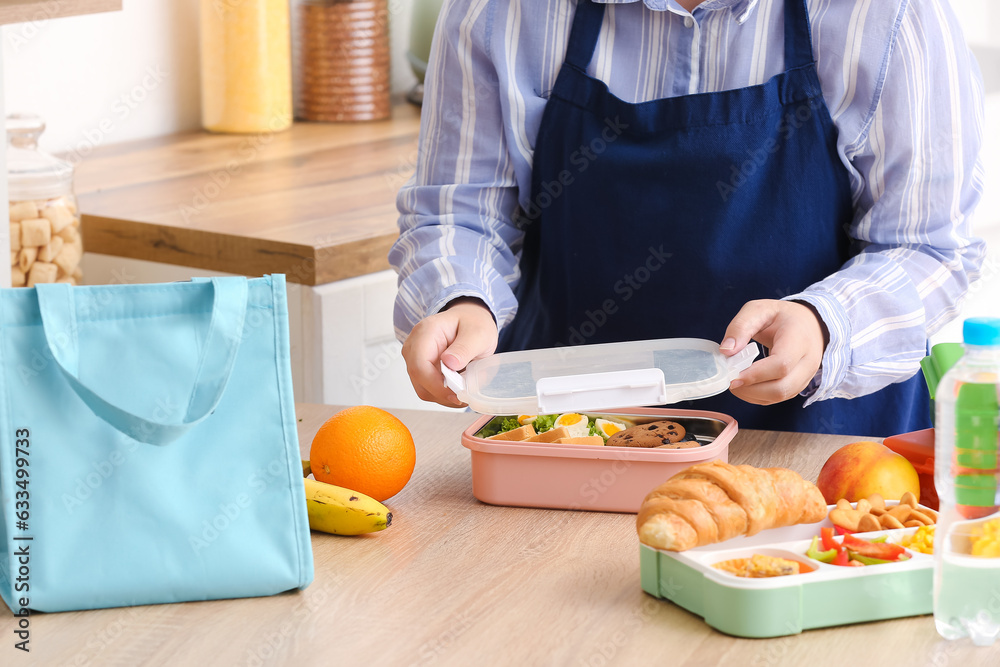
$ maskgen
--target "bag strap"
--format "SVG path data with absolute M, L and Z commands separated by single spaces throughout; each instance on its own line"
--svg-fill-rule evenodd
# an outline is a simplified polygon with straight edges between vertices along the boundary
M 68 284 L 37 284 L 36 289 L 44 334 L 54 360 L 74 391 L 97 416 L 121 432 L 141 442 L 156 445 L 165 445 L 175 440 L 207 417 L 218 405 L 230 377 L 242 336 L 247 303 L 248 285 L 245 277 L 210 278 L 211 286 L 214 292 L 211 318 L 192 390 L 184 416 L 179 422 L 144 417 L 130 412 L 101 397 L 95 389 L 86 385 L 79 377 L 79 347 L 77 343 L 76 311 L 72 287 Z

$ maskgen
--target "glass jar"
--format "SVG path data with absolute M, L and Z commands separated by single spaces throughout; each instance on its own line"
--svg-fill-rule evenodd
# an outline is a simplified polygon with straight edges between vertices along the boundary
M 201 0 L 201 56 L 202 124 L 209 131 L 227 133 L 269 133 L 287 129 L 292 121 L 291 53 L 288 0 Z
M 73 192 L 73 164 L 37 150 L 38 140 L 46 126 L 39 116 L 14 114 L 6 118 L 8 144 L 7 155 L 12 287 L 20 287 L 42 282 L 58 282 L 79 284 L 82 279 L 81 263 L 83 246 L 77 202 Z

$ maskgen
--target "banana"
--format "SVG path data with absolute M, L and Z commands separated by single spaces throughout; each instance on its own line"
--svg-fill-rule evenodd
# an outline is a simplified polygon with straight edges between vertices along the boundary
M 311 473 L 311 468 L 310 461 L 306 460 L 302 460 L 303 476 L 308 477 Z
M 314 530 L 340 535 L 356 535 L 383 530 L 391 524 L 392 513 L 379 502 L 363 494 L 340 487 L 310 479 L 304 478 L 305 492 L 310 527 Z

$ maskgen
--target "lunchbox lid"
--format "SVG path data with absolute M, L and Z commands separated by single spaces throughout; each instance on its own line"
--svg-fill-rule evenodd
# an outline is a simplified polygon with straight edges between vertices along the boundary
M 668 404 L 716 395 L 728 389 L 730 382 L 752 363 L 760 351 L 753 341 L 732 357 L 723 356 L 716 342 L 692 338 L 677 338 L 539 349 L 501 353 L 473 361 L 460 374 L 440 364 L 447 386 L 474 411 L 491 415 L 542 414 Z

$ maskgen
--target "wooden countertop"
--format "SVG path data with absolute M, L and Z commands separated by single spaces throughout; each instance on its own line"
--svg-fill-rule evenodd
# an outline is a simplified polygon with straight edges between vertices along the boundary
M 420 110 L 404 102 L 394 107 L 392 120 L 364 123 L 295 123 L 290 130 L 272 135 L 227 135 L 193 132 L 100 147 L 84 156 L 76 175 L 76 187 L 80 200 L 85 248 L 91 252 L 247 275 L 283 272 L 290 282 L 315 285 L 389 269 L 386 255 L 398 232 L 395 195 L 415 167 Z
M 9 24 L 43 20 L 78 15 L 121 10 L 122 6 L 122 0 L 0 0 L 0 24 Z
M 0 613 L 0 664 L 9 665 L 301 665 L 373 666 L 390 665 L 666 665 L 677 666 L 742 665 L 841 665 L 846 661 L 897 666 L 996 664 L 1000 646 L 979 650 L 967 642 L 947 642 L 937 637 L 931 615 L 808 631 L 798 635 L 766 640 L 741 639 L 721 634 L 687 611 L 641 592 L 634 515 L 496 507 L 480 503 L 472 497 L 469 452 L 459 444 L 460 432 L 476 418 L 474 414 L 393 410 L 411 429 L 418 447 L 417 469 L 408 486 L 388 503 L 395 517 L 385 532 L 351 538 L 312 533 L 316 578 L 307 590 L 272 597 L 33 615 L 30 658 L 14 649 L 14 619 L 8 610 Z M 814 480 L 824 460 L 851 437 L 742 431 L 730 445 L 731 462 L 787 466 Z M 338 409 L 332 406 L 298 405 L 299 433 L 304 453 L 320 424 Z

